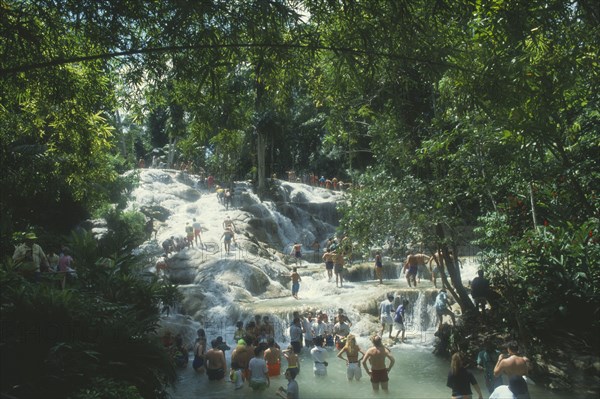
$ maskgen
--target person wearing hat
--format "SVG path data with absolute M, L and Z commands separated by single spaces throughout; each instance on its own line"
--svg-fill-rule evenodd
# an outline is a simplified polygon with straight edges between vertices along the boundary
M 218 336 L 216 339 L 218 349 L 224 352 L 231 349 L 223 340 L 223 338 L 222 336 Z
M 36 243 L 37 238 L 34 232 L 30 232 L 25 235 L 25 240 L 22 244 L 15 248 L 13 255 L 13 260 L 15 263 L 23 265 L 23 271 L 32 273 L 49 272 L 49 262 L 41 246 Z

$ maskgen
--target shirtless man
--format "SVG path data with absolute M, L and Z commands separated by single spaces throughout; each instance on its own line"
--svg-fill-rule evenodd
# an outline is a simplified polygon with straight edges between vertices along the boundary
M 407 281 L 409 287 L 412 287 L 411 280 L 416 288 L 417 284 L 416 278 L 418 269 L 418 259 L 415 254 L 411 252 L 407 257 L 406 262 L 405 260 L 403 272 L 406 276 Z
M 269 377 L 275 377 L 280 375 L 281 355 L 281 350 L 276 346 L 274 338 L 268 338 L 267 344 L 268 348 L 264 352 L 264 358 L 266 362 L 267 366 L 268 372 Z
M 223 222 L 223 229 L 225 230 L 230 229 L 235 232 L 235 226 L 229 215 L 227 215 L 225 220 Z
M 300 276 L 297 271 L 297 267 L 293 267 L 292 270 L 291 276 L 292 284 L 292 295 L 295 299 L 299 299 L 298 297 L 298 293 L 300 286 L 299 282 L 302 280 Z
M 301 253 L 302 244 L 295 242 L 292 248 L 291 255 L 293 255 L 295 258 L 295 262 L 301 266 L 302 262 L 302 251 Z
M 219 349 L 219 343 L 216 339 L 211 341 L 212 348 L 205 353 L 206 374 L 209 380 L 213 381 L 222 380 L 225 376 L 227 367 L 224 352 Z
M 334 259 L 335 253 L 331 251 L 326 251 L 323 256 L 322 258 L 325 263 L 326 271 L 327 271 L 328 281 L 331 281 L 332 275 L 333 277 Z
M 377 335 L 372 338 L 372 341 L 374 346 L 368 349 L 362 361 L 362 364 L 366 372 L 371 378 L 372 387 L 374 391 L 378 392 L 380 386 L 387 394 L 388 388 L 388 380 L 389 382 L 388 374 L 396 361 L 388 349 L 384 347 L 380 336 Z M 388 367 L 386 367 L 385 362 L 386 357 L 390 362 Z M 371 369 L 367 368 L 370 363 Z
M 417 270 L 417 282 L 420 283 L 425 270 L 427 269 L 427 264 L 430 260 L 430 257 L 425 254 L 421 253 L 419 253 L 412 255 L 416 258 Z
M 232 229 L 228 228 L 223 233 L 221 237 L 223 239 L 224 243 L 224 248 L 226 252 L 227 256 L 228 255 L 230 254 L 231 244 L 232 240 L 235 244 L 235 237 L 234 233 Z
M 504 354 L 500 354 L 496 365 L 494 369 L 494 376 L 497 377 L 505 373 L 508 377 L 509 383 L 509 388 L 517 399 L 528 399 L 530 398 L 526 381 L 523 377 L 527 375 L 530 366 L 530 362 L 528 358 L 517 355 L 518 351 L 518 346 L 516 342 L 512 341 L 507 344 L 508 356 Z

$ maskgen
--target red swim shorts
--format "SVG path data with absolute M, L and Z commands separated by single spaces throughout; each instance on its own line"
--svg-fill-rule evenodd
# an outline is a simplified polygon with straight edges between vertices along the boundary
M 378 370 L 371 370 L 371 377 L 370 381 L 373 383 L 378 383 L 385 382 L 389 381 L 387 369 L 380 369 Z
M 280 374 L 280 364 L 279 362 L 277 363 L 268 363 L 267 365 L 268 373 L 269 377 L 273 377 L 281 375 Z

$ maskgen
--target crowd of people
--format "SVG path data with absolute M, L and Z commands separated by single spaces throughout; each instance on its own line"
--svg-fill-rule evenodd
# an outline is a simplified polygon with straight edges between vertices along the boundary
M 33 281 L 39 281 L 46 277 L 59 276 L 58 281 L 62 289 L 64 290 L 67 280 L 76 278 L 75 261 L 71 254 L 71 250 L 63 244 L 58 251 L 49 251 L 47 255 L 37 241 L 36 233 L 30 232 L 24 235 L 23 243 L 15 247 L 12 258 L 15 265 L 23 276 Z
M 409 303 L 405 299 L 393 312 L 394 295 L 389 293 L 386 299 L 380 305 L 382 331 L 371 337 L 372 346 L 365 351 L 357 344 L 355 336 L 350 332 L 351 322 L 341 308 L 330 324 L 328 315 L 319 311 L 314 318 L 310 311 L 302 315 L 298 312 L 293 312 L 293 319 L 289 329 L 290 345 L 283 351 L 275 341 L 273 327 L 266 316 L 262 319 L 258 316 L 244 328 L 243 323 L 238 322 L 234 338 L 237 344 L 231 355 L 229 379 L 237 390 L 247 386 L 258 392 L 270 386 L 272 378 L 280 376 L 284 358 L 287 364 L 284 375 L 288 382 L 288 388 L 279 387 L 278 395 L 283 398 L 299 398 L 299 388 L 295 378 L 301 371 L 299 357 L 303 350 L 308 352 L 313 363 L 311 372 L 317 379 L 328 376 L 329 357 L 332 350 L 337 351 L 337 358 L 345 362 L 347 381 L 360 381 L 364 371 L 369 377 L 373 391 L 388 391 L 389 373 L 396 361 L 390 350 L 382 342 L 386 330 L 392 339 L 392 320 L 398 330 L 396 337 L 401 333 L 404 340 L 403 317 Z M 511 342 L 506 345 L 507 353 L 503 354 L 489 344 L 478 354 L 477 365 L 484 370 L 485 383 L 492 399 L 529 399 L 526 379 L 529 367 L 529 359 L 519 355 L 516 343 Z M 452 356 L 446 384 L 451 390 L 452 398 L 470 399 L 473 390 L 477 393 L 479 399 L 484 396 L 473 374 L 467 370 L 465 356 L 457 351 Z M 224 353 L 228 348 L 219 337 L 212 342 L 212 351 L 204 354 L 204 364 L 209 380 L 224 380 L 227 368 Z M 508 385 L 503 385 L 503 374 L 508 380 Z M 195 350 L 195 359 L 202 353 Z M 209 367 L 218 370 L 209 372 Z M 200 342 L 206 342 L 205 336 Z

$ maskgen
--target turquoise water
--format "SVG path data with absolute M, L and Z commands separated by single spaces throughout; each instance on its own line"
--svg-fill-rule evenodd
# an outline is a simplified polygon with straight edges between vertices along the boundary
M 301 398 L 330 399 L 350 399 L 386 397 L 399 398 L 445 399 L 450 398 L 451 391 L 445 385 L 450 362 L 432 355 L 430 347 L 413 345 L 400 344 L 391 349 L 396 362 L 389 376 L 389 395 L 381 391 L 377 394 L 373 392 L 368 376 L 363 372 L 363 376 L 359 382 L 349 382 L 346 377 L 345 362 L 336 358 L 337 352 L 330 350 L 328 361 L 328 375 L 324 377 L 314 377 L 312 370 L 312 362 L 306 349 L 304 349 L 301 358 L 301 371 L 296 379 L 299 385 Z M 263 392 L 254 392 L 247 385 L 236 391 L 232 383 L 227 381 L 209 382 L 206 375 L 197 375 L 191 367 L 179 372 L 179 379 L 175 389 L 171 392 L 173 398 L 276 398 L 276 392 L 279 387 L 288 385 L 286 379 L 282 376 L 271 379 L 271 386 Z M 554 393 L 534 386 L 530 386 L 531 399 L 561 399 L 572 398 L 571 395 Z M 471 370 L 479 383 L 485 398 L 489 397 L 481 370 Z M 283 360 L 281 372 L 285 371 L 285 360 Z

